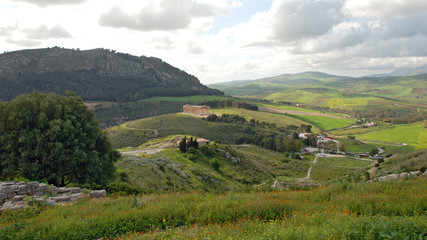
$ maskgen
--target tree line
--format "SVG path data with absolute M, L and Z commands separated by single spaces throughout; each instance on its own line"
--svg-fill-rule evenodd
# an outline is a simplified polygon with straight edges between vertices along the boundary
M 307 139 L 300 139 L 298 132 L 302 132 L 311 133 L 311 125 L 302 124 L 298 126 L 292 124 L 278 127 L 275 123 L 261 122 L 254 119 L 247 121 L 244 117 L 234 114 L 225 114 L 218 116 L 213 114 L 203 119 L 207 121 L 221 122 L 229 124 L 243 125 L 242 134 L 235 142 L 237 144 L 253 144 L 264 148 L 281 152 L 296 152 L 301 150 L 305 146 L 317 147 L 317 136 L 310 133 Z
M 204 105 L 206 105 L 211 107 L 212 108 L 223 108 L 228 107 L 241 108 L 250 110 L 254 111 L 258 111 L 258 106 L 254 104 L 249 103 L 235 100 L 228 99 L 226 100 L 215 100 L 205 101 L 201 103 Z

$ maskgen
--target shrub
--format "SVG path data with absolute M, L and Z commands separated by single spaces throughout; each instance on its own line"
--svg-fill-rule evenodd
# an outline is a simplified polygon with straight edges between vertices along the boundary
M 220 167 L 220 164 L 217 158 L 213 158 L 210 162 L 210 166 L 215 170 L 218 171 Z

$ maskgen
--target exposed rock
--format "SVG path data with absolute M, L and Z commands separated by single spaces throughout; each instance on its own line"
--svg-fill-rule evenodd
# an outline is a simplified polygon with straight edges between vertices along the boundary
M 3 193 L 0 193 L 0 200 L 6 199 L 7 198 L 7 194 Z
M 71 196 L 59 196 L 57 197 L 52 197 L 51 200 L 58 202 L 70 202 L 71 200 Z
M 237 157 L 234 156 L 227 151 L 222 149 L 218 149 L 220 148 L 216 149 L 216 151 L 220 152 L 221 154 L 230 160 L 234 163 L 240 163 L 241 161 L 241 159 Z
M 291 187 L 317 187 L 321 185 L 317 183 L 293 183 L 281 182 L 277 180 L 276 180 L 271 187 L 274 189 L 283 189 Z
M 14 202 L 22 201 L 26 196 L 27 195 L 16 195 L 18 196 L 14 196 L 11 201 Z
M 90 196 L 94 198 L 101 198 L 101 197 L 105 198 L 106 196 L 106 191 L 104 190 L 99 190 L 97 191 L 92 191 L 90 192 Z
M 74 187 L 70 188 L 58 188 L 54 186 L 48 186 L 42 183 L 34 182 L 24 183 L 26 182 L 0 182 L 0 211 L 10 209 L 8 210 L 22 209 L 28 206 L 32 206 L 35 204 L 40 204 L 49 206 L 58 204 L 59 203 L 71 203 L 85 197 L 91 197 L 95 198 L 106 197 L 106 190 L 91 191 L 90 193 L 83 193 L 82 189 Z

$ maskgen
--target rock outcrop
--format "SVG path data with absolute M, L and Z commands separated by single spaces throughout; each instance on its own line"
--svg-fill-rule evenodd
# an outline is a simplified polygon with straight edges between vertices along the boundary
M 35 182 L 26 182 L 22 181 L 20 182 L 8 181 L 10 182 L 0 182 L 0 211 L 8 209 L 24 209 L 25 207 L 37 204 L 48 205 L 54 205 L 74 202 L 83 197 L 104 198 L 106 197 L 106 190 L 89 191 L 74 187 L 67 188 L 63 187 L 48 186 L 47 184 Z

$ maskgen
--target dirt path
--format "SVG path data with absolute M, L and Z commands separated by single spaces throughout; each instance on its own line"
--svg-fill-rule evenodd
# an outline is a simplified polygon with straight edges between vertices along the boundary
M 311 171 L 313 166 L 310 166 L 310 167 L 307 172 L 307 176 L 304 178 L 298 179 L 301 181 L 305 181 L 310 180 L 311 175 Z M 313 161 L 313 165 L 317 163 L 317 160 L 320 155 L 321 154 L 316 154 L 314 159 Z
M 328 117 L 340 119 L 347 119 L 344 117 L 333 115 L 322 113 L 313 112 L 309 112 L 290 110 L 278 109 L 270 107 L 260 106 L 259 107 L 259 111 L 271 112 L 276 113 L 291 114 L 300 115 L 304 115 L 319 116 Z
M 316 164 L 319 157 L 344 157 L 343 155 L 327 154 L 322 153 L 318 153 L 314 155 L 316 156 L 315 157 L 312 163 L 313 163 L 313 166 L 310 167 L 307 172 L 307 176 L 303 178 L 300 178 L 299 181 L 311 181 L 310 176 L 311 178 L 311 173 L 312 167 Z

